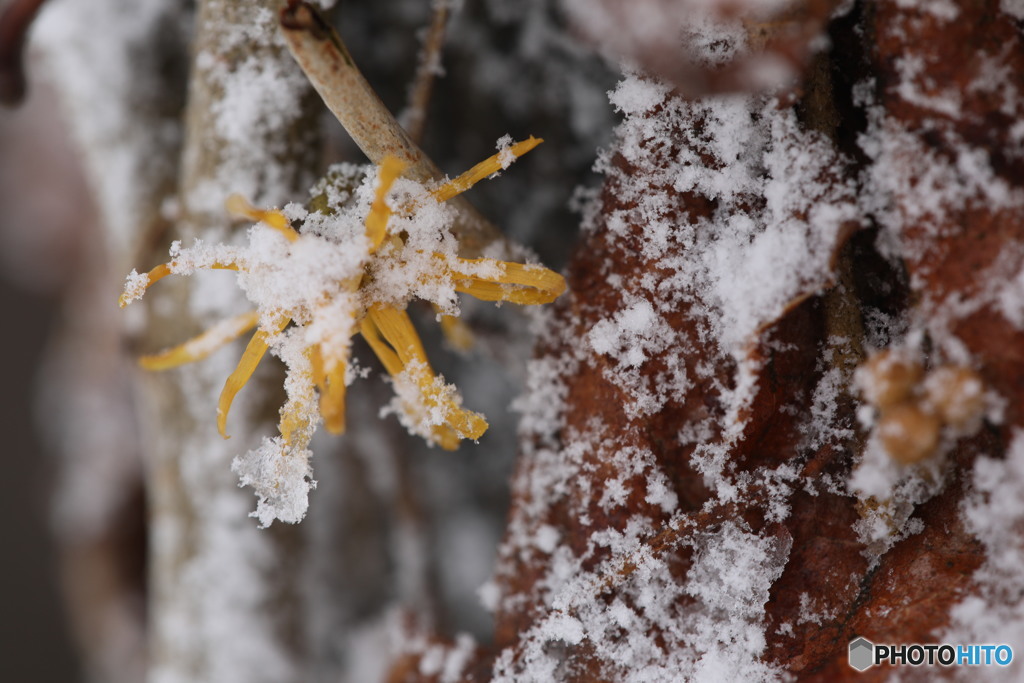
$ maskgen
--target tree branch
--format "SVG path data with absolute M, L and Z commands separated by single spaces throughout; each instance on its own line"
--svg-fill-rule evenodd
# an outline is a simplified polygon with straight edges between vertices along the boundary
M 340 37 L 310 3 L 291 0 L 280 12 L 281 29 L 289 49 L 327 106 L 371 162 L 378 164 L 386 157 L 393 156 L 408 164 L 405 176 L 422 183 L 443 179 L 444 174 L 418 146 L 386 107 L 360 72 Z M 461 196 L 448 202 L 459 212 L 459 218 L 453 230 L 465 256 L 475 256 L 500 237 L 498 230 Z

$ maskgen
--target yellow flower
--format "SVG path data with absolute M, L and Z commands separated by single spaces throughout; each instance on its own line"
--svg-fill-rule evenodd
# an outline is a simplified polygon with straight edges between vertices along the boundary
M 150 285 L 170 274 L 189 274 L 199 269 L 225 269 L 237 271 L 240 284 L 257 308 L 224 321 L 182 345 L 139 359 L 142 367 L 157 371 L 204 358 L 215 350 L 257 327 L 218 398 L 217 427 L 226 438 L 227 417 L 234 399 L 270 348 L 287 364 L 286 401 L 280 412 L 281 451 L 305 449 L 320 418 L 332 433 L 344 432 L 346 386 L 351 379 L 350 339 L 357 333 L 363 336 L 392 377 L 396 392 L 394 407 L 405 427 L 449 451 L 463 439 L 478 439 L 488 427 L 483 415 L 464 409 L 458 392 L 434 373 L 405 308 L 412 298 L 427 299 L 434 305 L 445 331 L 457 346 L 466 346 L 468 331 L 459 327 L 456 291 L 484 300 L 531 304 L 550 303 L 566 289 L 563 277 L 545 268 L 487 258 L 467 259 L 456 256 L 457 245 L 449 230 L 456 213 L 443 203 L 497 172 L 542 141 L 531 137 L 496 154 L 458 177 L 430 190 L 402 177 L 403 165 L 394 158 L 384 159 L 373 176 L 353 190 L 338 183 L 321 183 L 327 202 L 326 210 L 309 211 L 292 204 L 283 211 L 255 209 L 237 195 L 228 198 L 228 211 L 259 222 L 249 233 L 249 247 L 197 244 L 188 248 L 172 245 L 170 261 L 142 274 L 131 272 L 120 302 L 122 307 L 141 297 Z M 303 222 L 297 231 L 292 222 Z

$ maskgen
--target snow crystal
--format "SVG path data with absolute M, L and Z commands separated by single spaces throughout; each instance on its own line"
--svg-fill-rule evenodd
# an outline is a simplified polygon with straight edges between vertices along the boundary
M 935 89 L 936 85 L 930 78 L 926 78 L 926 83 L 920 82 L 926 68 L 925 60 L 919 55 L 906 55 L 895 60 L 894 65 L 900 79 L 896 87 L 896 93 L 907 102 L 952 118 L 958 118 L 961 113 L 961 93 L 952 87 L 938 92 L 930 92 Z
M 684 367 L 675 366 L 667 373 L 652 381 L 637 372 L 650 358 L 664 350 L 672 337 L 671 329 L 647 300 L 633 297 L 625 307 L 616 312 L 613 318 L 597 322 L 587 334 L 586 339 L 593 351 L 612 360 L 613 364 L 605 368 L 604 374 L 607 379 L 622 388 L 633 399 L 624 406 L 628 414 L 632 416 L 655 413 L 670 397 L 682 395 L 689 386 Z
M 959 11 L 955 3 L 950 0 L 895 0 L 898 7 L 905 8 L 917 8 L 928 12 L 938 19 L 945 21 L 951 21 L 957 18 Z
M 864 207 L 884 228 L 879 237 L 878 245 L 883 254 L 893 258 L 921 260 L 934 243 L 933 235 L 944 223 L 941 217 L 975 207 L 991 211 L 1024 206 L 1024 192 L 1012 186 L 993 169 L 987 150 L 968 144 L 941 123 L 938 117 L 928 125 L 944 139 L 944 145 L 952 150 L 952 158 L 942 155 L 923 141 L 921 131 L 911 131 L 904 124 L 886 116 L 883 109 L 874 103 L 870 83 L 862 83 L 855 90 L 857 101 L 868 110 L 868 131 L 860 137 L 859 145 L 872 160 L 864 179 L 866 190 L 861 201 Z M 903 232 L 909 226 L 925 226 L 931 233 L 910 241 Z M 949 108 L 947 115 L 958 119 L 959 113 Z M 905 90 L 907 81 L 901 81 L 899 87 Z M 911 282 L 912 286 L 919 287 L 921 283 Z
M 1004 317 L 1019 329 L 1024 329 L 1024 266 L 1014 277 L 1005 282 L 996 296 L 999 308 Z M 994 283 L 999 281 L 995 279 L 989 280 Z
M 513 142 L 512 136 L 507 134 L 498 139 L 496 146 L 498 150 L 498 160 L 503 170 L 508 168 L 514 162 L 516 157 L 510 148 Z M 496 177 L 498 173 L 490 175 L 491 178 Z
M 657 117 L 628 113 L 618 132 L 619 144 L 614 150 L 636 170 L 626 177 L 613 162 L 611 152 L 602 156 L 597 167 L 617 180 L 621 201 L 631 208 L 612 210 L 606 218 L 608 229 L 626 238 L 629 225 L 644 225 L 643 255 L 670 276 L 639 283 L 664 311 L 682 301 L 708 311 L 708 319 L 726 351 L 739 354 L 761 326 L 778 317 L 790 303 L 827 285 L 831 278 L 831 260 L 842 230 L 859 217 L 852 187 L 839 181 L 833 169 L 842 164 L 829 142 L 799 126 L 792 111 L 779 109 L 770 97 L 726 96 L 691 102 L 668 100 Z M 621 82 L 612 99 L 639 110 L 664 90 L 633 74 Z M 676 196 L 692 192 L 717 202 L 712 216 L 677 220 Z M 675 157 L 666 165 L 660 140 L 681 137 Z
M 876 432 L 871 434 L 865 444 L 861 460 L 849 477 L 848 490 L 859 498 L 861 518 L 854 526 L 860 540 L 866 545 L 865 555 L 873 562 L 900 540 L 921 530 L 920 520 L 910 519 L 916 507 L 941 492 L 946 484 L 948 473 L 942 457 L 934 457 L 913 466 L 901 466 L 885 451 Z
M 647 494 L 645 501 L 650 504 L 660 507 L 664 513 L 670 513 L 674 511 L 678 504 L 678 497 L 674 490 L 672 490 L 666 477 L 660 470 L 654 469 L 649 476 L 647 483 Z
M 536 545 L 541 551 L 549 554 L 553 553 L 560 539 L 561 535 L 559 531 L 554 527 L 550 525 L 543 525 L 536 530 L 535 541 Z
M 474 640 L 466 634 L 457 634 L 455 647 L 449 653 L 441 670 L 440 683 L 455 683 L 463 678 L 463 673 L 474 652 L 476 644 Z
M 969 297 L 945 302 L 939 310 L 939 316 L 952 320 L 961 319 L 989 306 L 994 306 L 1013 326 L 1024 330 L 1024 245 L 1012 242 L 1005 245 L 992 263 L 980 273 L 976 279 L 979 285 L 975 293 Z
M 745 620 L 756 619 L 762 614 L 772 583 L 780 576 L 789 552 L 788 541 L 784 543 L 744 531 L 734 523 L 728 522 L 715 534 L 710 534 L 698 544 L 693 566 L 688 576 L 687 593 L 698 597 L 711 610 L 721 610 Z M 719 642 L 727 642 L 728 633 L 721 633 Z
M 232 469 L 239 477 L 239 486 L 252 486 L 258 498 L 257 510 L 250 514 L 257 519 L 262 527 L 269 527 L 275 519 L 288 523 L 296 523 L 302 520 L 308 508 L 308 493 L 317 483 L 311 479 L 312 470 L 308 461 L 312 454 L 307 450 L 297 451 L 288 449 L 279 437 L 265 438 L 260 448 L 238 457 L 232 462 Z
M 797 618 L 797 624 L 808 623 L 812 623 L 818 625 L 831 622 L 839 616 L 838 610 L 830 610 L 818 608 L 815 604 L 815 601 L 809 593 L 801 592 L 799 598 L 799 612 Z
M 548 436 L 556 434 L 560 426 L 568 390 L 561 378 L 576 365 L 575 359 L 560 359 L 549 357 L 541 357 L 530 360 L 527 364 L 524 396 L 514 402 L 512 408 L 522 413 L 520 428 L 522 432 Z
M 445 382 L 443 376 L 435 376 L 430 379 L 428 388 L 424 388 L 422 381 L 427 369 L 422 362 L 410 361 L 401 373 L 391 378 L 394 389 L 395 396 L 388 405 L 381 409 L 381 417 L 393 414 L 397 416 L 401 424 L 412 434 L 418 435 L 430 443 L 440 443 L 434 429 L 448 423 L 451 411 L 461 408 L 462 400 L 455 387 Z
M 180 6 L 157 0 L 100 0 L 84 3 L 65 0 L 47 3 L 33 29 L 30 40 L 41 48 L 47 78 L 56 84 L 66 110 L 68 125 L 83 151 L 89 177 L 104 179 L 92 184 L 109 244 L 118 261 L 139 247 L 147 232 L 138 227 L 147 224 L 154 204 L 160 202 L 168 184 L 174 178 L 183 129 L 179 117 L 185 82 L 169 77 L 167 65 L 186 58 L 190 16 Z M 102 32 L 81 29 L 102 26 Z
M 938 637 L 941 642 L 966 643 L 1009 643 L 1015 646 L 1024 641 L 1024 581 L 1020 569 L 1024 560 L 1024 545 L 1021 540 L 1020 530 L 1024 524 L 1024 431 L 1015 430 L 1004 459 L 981 457 L 975 462 L 972 475 L 973 490 L 965 501 L 961 513 L 966 527 L 984 546 L 985 562 L 975 573 L 976 592 L 952 608 L 950 626 Z M 1022 669 L 1020 658 L 1015 658 L 1011 667 L 1000 671 L 991 680 L 1020 680 Z
M 577 644 L 583 640 L 585 631 L 582 623 L 577 619 L 569 615 L 556 612 L 548 616 L 544 621 L 539 635 L 546 640 L 558 640 L 571 645 Z
M 652 110 L 658 105 L 662 103 L 670 90 L 666 85 L 654 80 L 645 79 L 640 77 L 622 79 L 613 91 L 609 92 L 609 100 L 617 110 L 627 115 L 640 115 Z
M 497 584 L 493 580 L 489 580 L 480 586 L 477 590 L 477 595 L 481 604 L 487 611 L 492 613 L 497 610 L 500 603 L 501 591 Z
M 834 349 L 829 349 L 823 356 L 820 362 L 824 365 L 825 369 L 814 390 L 810 406 L 811 418 L 801 426 L 801 431 L 806 435 L 808 449 L 816 450 L 828 443 L 840 444 L 854 436 L 852 426 L 839 423 L 840 404 L 849 384 L 849 373 L 841 366 L 832 362 L 836 354 Z
M 226 81 L 222 97 L 213 104 L 216 133 L 230 144 L 244 146 L 251 144 L 252 131 L 263 125 L 279 130 L 286 130 L 291 118 L 277 105 L 281 96 L 278 90 L 279 84 L 292 76 L 292 70 L 284 71 L 281 63 L 268 61 L 258 57 L 251 57 L 237 66 L 235 73 Z M 214 62 L 211 58 L 209 67 L 213 68 Z M 270 120 L 262 118 L 270 115 Z
M 149 277 L 147 273 L 139 273 L 133 268 L 126 278 L 126 282 L 124 288 L 124 300 L 126 303 L 141 299 L 144 294 L 149 283 Z
M 1013 17 L 1019 21 L 1024 21 L 1024 0 L 1001 0 L 1000 5 L 1000 9 L 1005 13 Z

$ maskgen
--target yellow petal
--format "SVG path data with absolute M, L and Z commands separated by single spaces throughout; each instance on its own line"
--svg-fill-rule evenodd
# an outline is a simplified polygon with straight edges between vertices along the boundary
M 386 196 L 394 182 L 405 169 L 407 165 L 396 157 L 388 156 L 383 159 L 380 165 L 379 177 L 375 197 L 366 220 L 366 234 L 371 243 L 370 253 L 374 253 L 380 246 L 384 240 L 388 221 L 392 212 L 385 200 Z
M 289 400 L 281 410 L 281 418 L 279 424 L 279 428 L 285 447 L 288 448 L 293 447 L 295 435 L 308 426 L 305 417 L 307 409 L 301 402 L 297 401 Z
M 182 344 L 154 354 L 143 356 L 138 361 L 141 367 L 148 370 L 165 370 L 187 363 L 204 359 L 217 350 L 255 327 L 258 322 L 259 317 L 256 311 L 241 314 L 220 322 L 204 332 Z
M 447 182 L 432 192 L 433 195 L 438 202 L 444 202 L 464 192 L 478 182 L 502 170 L 508 166 L 508 153 L 512 154 L 514 159 L 520 157 L 540 144 L 544 140 L 532 137 L 514 144 L 506 150 L 492 156 L 476 165 L 456 178 Z
M 174 261 L 153 267 L 146 275 L 147 280 L 143 289 L 146 290 L 158 281 L 171 274 L 174 266 Z M 210 269 L 224 269 L 237 271 L 241 269 L 239 265 L 233 262 L 215 262 L 212 264 L 204 267 Z M 119 297 L 119 306 L 123 308 L 132 301 L 141 297 L 135 292 L 126 291 Z
M 273 209 L 265 210 L 254 207 L 241 194 L 231 194 L 225 202 L 225 208 L 231 214 L 240 218 L 246 218 L 255 222 L 261 222 L 276 230 L 293 242 L 298 239 L 299 235 L 291 226 L 286 216 L 279 210 Z
M 314 384 L 319 392 L 319 408 L 321 415 L 325 415 L 325 402 L 324 397 L 327 391 L 326 375 L 323 366 L 323 360 L 319 346 L 315 345 L 308 352 L 311 364 L 312 379 Z M 325 417 L 325 422 L 328 422 L 328 428 L 330 428 L 329 422 Z
M 226 422 L 230 408 L 234 398 L 244 385 L 248 382 L 268 348 L 267 339 L 285 328 L 290 319 L 282 318 L 270 333 L 262 330 L 257 331 L 250 340 L 236 368 L 227 379 L 218 400 L 217 415 L 218 432 L 225 438 L 229 438 L 226 432 Z
M 440 408 L 443 422 L 429 426 L 431 440 L 446 450 L 454 450 L 462 439 L 479 439 L 487 430 L 488 424 L 483 415 L 461 407 L 461 400 L 454 388 L 444 383 L 442 378 L 435 376 L 429 368 L 421 363 L 411 363 L 406 369 L 408 376 L 419 389 L 422 408 L 410 405 L 405 408 L 410 418 L 416 420 L 418 411 L 424 409 L 431 413 Z
M 387 306 L 377 306 L 371 307 L 361 326 L 361 332 L 393 377 L 404 371 L 410 371 L 410 377 L 418 387 L 424 404 L 428 408 L 440 407 L 444 416 L 444 424 L 431 426 L 431 433 L 437 443 L 447 450 L 453 450 L 463 438 L 478 439 L 487 429 L 487 422 L 482 415 L 463 408 L 450 397 L 453 391 L 444 384 L 432 371 L 419 337 L 406 312 Z
M 482 415 L 451 403 L 448 407 L 448 412 L 446 416 L 446 424 L 439 427 L 448 427 L 457 439 L 467 439 L 477 440 L 485 433 L 488 427 L 488 423 Z M 456 441 L 450 448 L 443 443 L 439 444 L 447 450 L 452 450 L 458 445 Z M 431 398 L 437 400 L 436 396 Z
M 462 439 L 454 430 L 446 424 L 433 427 L 432 430 L 433 441 L 439 445 L 443 449 L 449 451 L 453 451 L 457 449 Z M 484 428 L 486 431 L 486 422 Z
M 385 367 L 389 374 L 393 376 L 400 374 L 403 369 L 403 363 L 396 353 L 389 347 L 376 324 L 368 314 L 360 323 L 360 332 Z
M 326 377 L 324 371 L 324 365 L 322 355 L 318 346 L 312 346 L 310 353 L 310 358 L 313 380 L 318 387 L 323 387 Z
M 169 264 L 161 264 L 151 270 L 143 276 L 146 280 L 139 291 L 139 277 L 134 269 L 128 279 L 129 283 L 119 298 L 118 303 L 119 307 L 123 308 L 133 301 L 140 298 L 145 291 L 156 282 L 170 274 L 170 268 Z
M 331 433 L 340 434 L 345 430 L 346 388 L 345 383 L 348 347 L 341 352 L 333 345 L 325 347 L 318 343 L 311 346 L 309 352 L 313 380 L 319 391 L 319 410 L 327 428 Z M 352 325 L 349 329 L 349 336 L 355 332 Z
M 298 445 L 303 448 L 308 444 L 315 426 L 315 410 L 312 406 L 314 401 L 313 380 L 315 373 L 311 363 L 305 367 L 290 370 L 286 384 L 288 399 L 280 412 L 279 430 L 286 448 Z M 307 358 L 312 354 L 307 350 Z M 296 443 L 296 435 L 300 437 Z
M 433 304 L 434 312 L 440 315 L 440 324 L 442 332 L 450 345 L 457 350 L 464 352 L 472 348 L 474 344 L 474 336 L 468 325 L 465 324 L 459 317 L 450 315 L 442 314 L 439 307 Z
M 374 322 L 386 341 L 394 349 L 401 361 L 403 366 L 413 360 L 423 363 L 429 368 L 429 363 L 420 338 L 407 313 L 389 306 L 375 305 L 369 311 L 367 317 Z
M 459 258 L 451 272 L 456 281 L 455 286 L 456 291 L 466 293 L 484 301 L 506 301 L 519 304 L 532 305 L 551 303 L 566 290 L 566 281 L 561 275 L 541 266 L 529 265 L 500 261 L 496 262 L 503 267 L 503 272 L 495 277 L 483 277 L 470 274 L 472 270 L 468 266 L 481 263 L 495 262 L 489 259 L 463 259 Z M 460 264 L 467 268 L 465 272 L 457 268 Z
M 325 376 L 324 381 L 321 386 L 320 405 L 320 411 L 325 423 L 326 428 L 333 434 L 342 434 L 345 429 L 345 409 L 346 387 L 345 383 L 346 363 L 340 360 Z

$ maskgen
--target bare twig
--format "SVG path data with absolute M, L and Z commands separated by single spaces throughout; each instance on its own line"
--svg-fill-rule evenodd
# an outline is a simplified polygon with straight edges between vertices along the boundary
M 292 54 L 326 104 L 355 142 L 373 163 L 380 163 L 385 157 L 394 156 L 408 164 L 404 176 L 425 184 L 445 177 L 434 163 L 418 146 L 386 107 L 358 69 L 340 37 L 312 5 L 296 0 L 289 0 L 288 5 L 281 10 L 280 22 L 283 35 Z M 498 230 L 461 196 L 448 201 L 460 214 L 453 229 L 464 256 L 478 255 L 484 248 L 499 239 Z
M 27 91 L 27 83 L 23 68 L 23 50 L 28 30 L 45 0 L 14 0 L 0 15 L 0 104 L 13 107 L 22 101 Z
M 355 142 L 373 163 L 379 163 L 387 156 L 397 157 L 408 165 L 405 175 L 423 183 L 441 177 L 441 172 L 413 141 L 386 107 L 360 72 L 340 37 L 310 3 L 293 1 L 280 11 L 282 32 L 293 55 L 327 106 L 338 119 Z
M 403 126 L 408 132 L 413 141 L 419 144 L 423 139 L 428 107 L 434 85 L 435 77 L 441 73 L 440 62 L 446 32 L 449 5 L 447 0 L 434 0 L 431 23 L 427 31 L 419 57 L 419 62 L 414 82 L 410 90 L 407 108 L 401 117 Z

